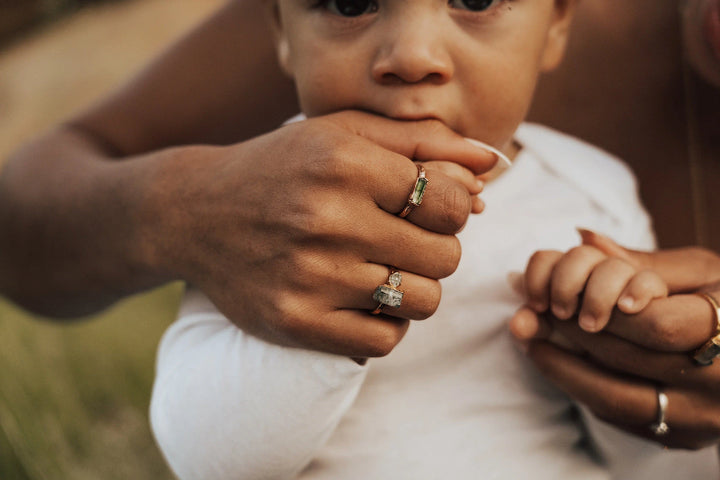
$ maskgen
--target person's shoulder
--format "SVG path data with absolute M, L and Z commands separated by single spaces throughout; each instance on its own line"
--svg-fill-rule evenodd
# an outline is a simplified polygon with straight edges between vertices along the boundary
M 575 137 L 538 124 L 523 123 L 517 131 L 516 138 L 525 152 L 533 156 L 546 169 L 574 186 L 611 214 L 620 218 L 625 218 L 630 210 L 641 208 L 635 176 L 630 168 L 621 160 L 608 152 Z

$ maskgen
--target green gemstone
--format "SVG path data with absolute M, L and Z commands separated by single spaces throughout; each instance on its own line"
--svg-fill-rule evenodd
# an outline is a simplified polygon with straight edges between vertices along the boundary
M 422 203 L 423 197 L 425 193 L 428 182 L 428 178 L 421 178 L 423 177 L 417 179 L 413 192 L 409 201 L 416 206 L 418 206 Z

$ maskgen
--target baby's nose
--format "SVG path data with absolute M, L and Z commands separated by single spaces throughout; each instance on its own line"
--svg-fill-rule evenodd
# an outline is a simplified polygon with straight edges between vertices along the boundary
M 428 17 L 424 20 L 411 22 L 403 22 L 394 28 L 389 28 L 385 35 L 378 39 L 380 46 L 372 68 L 372 76 L 375 81 L 382 84 L 389 84 L 430 82 L 434 84 L 441 84 L 451 80 L 453 73 L 453 63 L 439 29 L 436 25 L 424 23 L 433 21 L 433 17 Z

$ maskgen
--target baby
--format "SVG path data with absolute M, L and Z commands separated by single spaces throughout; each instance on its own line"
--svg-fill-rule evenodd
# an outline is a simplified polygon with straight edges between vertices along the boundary
M 540 378 L 511 343 L 505 323 L 524 300 L 506 284 L 507 272 L 522 270 L 537 250 L 566 251 L 575 245 L 577 224 L 600 231 L 633 248 L 653 248 L 650 220 L 637 199 L 635 180 L 625 165 L 600 150 L 541 126 L 523 124 L 539 74 L 555 67 L 563 55 L 575 0 L 278 0 L 275 11 L 278 58 L 284 70 L 295 80 L 303 114 L 313 116 L 354 108 L 399 120 L 436 119 L 466 137 L 481 140 L 514 157 L 513 167 L 487 177 L 485 213 L 471 218 L 460 236 L 464 255 L 456 273 L 443 283 L 443 301 L 433 318 L 414 324 L 390 356 L 368 362 L 270 344 L 234 327 L 200 291 L 188 290 L 177 321 L 166 333 L 160 347 L 151 410 L 153 431 L 171 467 L 183 479 L 301 478 L 306 479 L 532 479 L 695 478 L 716 465 L 714 457 L 664 451 L 649 443 L 626 436 L 591 418 L 580 419 L 575 404 Z M 633 475 L 598 457 L 593 441 L 620 448 L 620 455 L 638 465 Z M 396 283 L 397 289 L 405 289 L 404 302 L 413 302 L 413 291 Z M 580 320 L 598 330 L 603 318 Z M 367 292 L 368 315 L 378 305 Z M 395 315 L 393 308 L 383 308 L 382 314 Z M 570 295 L 563 306 L 572 307 Z

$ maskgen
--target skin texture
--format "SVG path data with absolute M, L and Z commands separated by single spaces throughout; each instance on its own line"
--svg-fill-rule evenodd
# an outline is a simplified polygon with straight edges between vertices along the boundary
M 251 140 L 241 141 L 290 115 L 288 88 L 276 67 L 265 66 L 272 50 L 268 28 L 236 29 L 240 18 L 264 15 L 263 2 L 232 2 L 112 98 L 27 146 L 10 160 L 0 179 L 0 289 L 16 302 L 41 313 L 70 317 L 94 312 L 127 295 L 179 278 L 201 287 L 233 322 L 268 341 L 358 357 L 385 355 L 403 336 L 410 318 L 427 318 L 438 306 L 440 291 L 437 280 L 453 272 L 461 255 L 456 234 L 472 211 L 480 211 L 483 205 L 472 197 L 482 189 L 474 177 L 495 165 L 495 155 L 476 147 L 437 121 L 397 122 L 359 112 L 344 112 L 291 125 Z M 370 317 L 366 310 L 375 308 L 369 293 L 387 278 L 387 263 L 405 270 L 412 293 L 395 317 Z M 428 162 L 429 189 L 426 203 L 403 220 L 394 216 L 403 208 L 418 172 L 411 159 Z M 280 97 L 259 123 L 246 111 L 254 109 L 249 90 L 266 97 L 277 88 Z M 216 45 L 252 44 L 254 48 L 228 55 Z M 245 75 L 255 67 L 270 74 L 269 79 Z M 426 251 L 439 252 L 431 261 L 420 261 Z M 222 78 L 216 79 L 216 65 L 224 65 Z M 265 44 L 254 42 L 253 38 L 268 38 Z
M 547 377 L 570 395 L 586 405 L 598 416 L 632 433 L 671 447 L 695 449 L 714 444 L 720 439 L 719 406 L 720 364 L 717 360 L 710 366 L 699 366 L 692 361 L 692 353 L 716 333 L 718 326 L 716 317 L 708 301 L 689 292 L 704 291 L 718 298 L 720 294 L 720 257 L 704 249 L 688 248 L 651 253 L 626 250 L 602 235 L 584 231 L 582 249 L 592 249 L 607 262 L 625 265 L 614 273 L 627 269 L 641 273 L 619 276 L 623 279 L 632 278 L 627 285 L 637 303 L 630 308 L 619 306 L 610 311 L 607 326 L 599 333 L 587 332 L 578 321 L 578 313 L 587 308 L 584 300 L 580 309 L 576 298 L 572 312 L 560 318 L 546 309 L 553 296 L 547 287 L 553 280 L 545 281 L 546 290 L 538 289 L 531 295 L 535 298 L 516 313 L 510 324 L 511 331 L 530 358 Z M 665 419 L 671 429 L 667 436 L 655 436 L 647 427 L 656 420 L 657 404 L 656 390 L 660 385 L 670 401 Z M 658 285 L 668 285 L 670 294 L 647 302 L 642 299 L 657 293 Z M 642 272 L 651 272 L 649 283 L 635 283 Z M 605 300 L 619 298 L 615 290 Z M 589 280 L 585 292 L 594 289 Z
M 526 114 L 539 74 L 557 66 L 564 51 L 573 2 L 546 0 L 532 2 L 512 0 L 494 2 L 487 10 L 474 12 L 437 0 L 408 1 L 404 0 L 388 0 L 380 3 L 377 11 L 355 17 L 344 17 L 331 11 L 329 7 L 315 6 L 303 0 L 279 0 L 276 34 L 280 64 L 295 80 L 302 110 L 310 116 L 351 108 L 365 110 L 400 120 L 438 119 L 455 131 L 465 136 L 478 139 L 502 149 L 507 149 L 515 130 Z
M 376 118 L 334 116 L 318 126 L 308 123 L 253 142 L 242 142 L 269 130 L 298 111 L 293 86 L 276 65 L 271 32 L 259 18 L 265 14 L 266 0 L 234 0 L 148 67 L 145 72 L 103 102 L 27 145 L 13 156 L 0 178 L 0 291 L 30 309 L 47 315 L 70 317 L 94 312 L 125 296 L 177 278 L 187 278 L 223 297 L 223 312 L 240 324 L 246 308 L 237 274 L 245 264 L 234 263 L 248 248 L 236 227 L 238 193 L 258 179 L 282 177 L 286 164 L 265 168 L 263 149 L 274 144 L 273 154 L 310 159 L 320 151 L 340 169 L 344 158 L 356 158 L 359 147 L 374 151 L 380 159 L 399 155 L 376 144 L 384 138 L 404 138 L 406 161 L 421 143 L 437 146 L 437 160 L 448 159 L 440 150 L 458 151 L 453 157 L 478 174 L 491 164 L 482 152 L 469 150 L 436 121 L 381 123 Z M 699 369 L 690 365 L 686 351 L 703 343 L 711 332 L 711 310 L 699 297 L 678 295 L 654 302 L 635 317 L 614 312 L 605 331 L 591 336 L 571 321 L 554 322 L 592 355 L 579 357 L 540 340 L 527 346 L 530 357 L 559 387 L 592 407 L 600 416 L 639 434 L 647 435 L 646 426 L 656 418 L 655 379 L 669 386 L 669 422 L 674 433 L 660 441 L 674 446 L 693 446 L 718 440 L 718 366 Z M 699 248 L 639 256 L 658 268 L 671 292 L 695 289 L 720 278 L 718 256 Z M 369 355 L 389 351 L 407 325 L 370 319 L 374 326 L 351 350 L 331 337 L 316 339 L 308 322 L 293 333 L 291 326 L 275 326 L 276 337 L 341 353 Z M 449 231 L 447 217 L 462 218 L 468 208 L 468 193 L 459 193 L 461 208 L 446 207 L 442 215 L 429 210 L 445 200 L 428 201 L 407 219 L 430 229 L 415 228 L 400 244 L 385 245 L 390 262 L 396 262 L 393 252 L 418 255 L 439 236 L 434 230 Z M 522 340 L 549 335 L 554 325 L 532 310 L 524 309 L 513 319 L 512 330 Z M 389 185 L 400 205 L 414 179 L 413 167 L 407 160 L 401 184 Z M 466 133 L 502 146 L 509 131 L 488 126 L 488 132 Z M 375 212 L 377 224 L 370 224 L 380 236 L 400 224 Z M 353 193 L 368 203 L 374 193 L 360 188 L 368 183 L 349 176 L 344 182 L 360 190 Z M 377 266 L 372 282 L 354 288 L 367 291 L 385 280 L 386 271 Z M 492 67 L 482 73 L 513 80 L 515 74 Z M 467 173 L 445 164 L 465 187 L 469 192 Z M 207 161 L 221 172 L 239 172 L 237 180 L 203 168 Z M 300 184 L 306 177 L 287 178 L 277 191 Z M 271 217 L 288 205 L 264 204 Z M 224 214 L 225 222 L 207 217 L 209 207 Z M 435 274 L 451 272 L 454 259 L 449 259 Z M 510 123 L 518 113 L 496 112 Z M 607 16 L 617 22 L 617 10 L 610 5 Z M 307 136 L 321 130 L 323 137 L 313 142 Z M 432 290 L 432 275 L 419 282 Z M 359 305 L 350 293 L 346 305 Z M 375 110 L 376 104 L 352 106 Z M 381 175 L 364 180 L 384 182 Z M 604 9 L 607 0 L 593 0 Z M 403 206 L 393 203 L 391 214 Z M 266 250 L 258 258 L 271 258 Z

